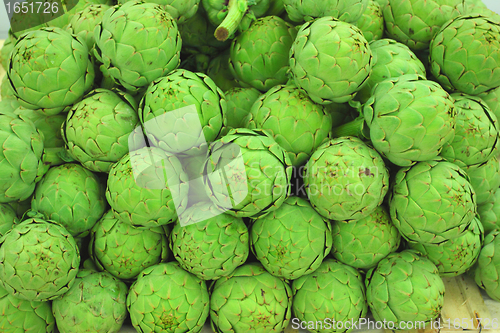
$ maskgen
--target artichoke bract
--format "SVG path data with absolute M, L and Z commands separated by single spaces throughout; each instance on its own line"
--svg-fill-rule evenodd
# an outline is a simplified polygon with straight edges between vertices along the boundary
M 133 326 L 139 331 L 150 332 L 189 332 L 196 333 L 201 331 L 209 313 L 209 295 L 205 281 L 183 270 L 178 263 L 162 263 L 143 270 L 130 288 L 127 298 L 127 306 Z
M 500 86 L 500 22 L 478 14 L 469 14 L 460 16 L 444 24 L 431 42 L 429 49 L 430 55 L 430 70 L 445 89 L 452 91 L 458 91 L 466 94 L 477 95 L 496 88 Z
M 373 41 L 369 43 L 373 56 L 373 66 L 369 77 L 366 83 L 354 98 L 364 104 L 371 96 L 373 88 L 379 83 L 389 78 L 401 76 L 407 74 L 418 74 L 424 77 L 426 76 L 426 70 L 423 64 L 411 50 L 405 45 L 390 39 L 381 39 L 383 40 Z
M 389 37 L 407 45 L 413 50 L 422 50 L 428 48 L 432 38 L 436 35 L 441 27 L 449 20 L 465 13 L 464 11 L 463 0 L 432 0 L 428 1 L 410 0 L 399 1 L 397 0 L 389 0 L 387 5 L 383 8 L 383 12 L 387 33 Z
M 488 161 L 478 164 L 471 165 L 464 168 L 464 170 L 470 178 L 470 182 L 476 194 L 476 203 L 479 205 L 486 203 L 494 196 L 495 192 L 500 186 L 500 162 L 498 157 L 494 154 Z
M 362 15 L 368 5 L 369 0 L 283 0 L 286 11 L 291 20 L 296 22 L 307 21 L 326 16 L 331 16 L 342 21 L 350 23 L 355 23 Z
M 54 222 L 42 220 L 37 218 L 30 218 L 16 225 L 0 239 L 0 284 L 12 295 L 18 298 L 31 301 L 48 301 L 59 297 L 67 292 L 73 284 L 79 268 L 80 260 L 80 254 L 74 238 L 60 225 Z
M 97 60 L 101 63 L 100 68 L 104 75 L 112 78 L 127 90 L 133 93 L 146 86 L 155 80 L 166 75 L 180 65 L 180 51 L 182 43 L 175 20 L 162 6 L 152 3 L 146 3 L 139 0 L 128 2 L 122 5 L 116 5 L 105 12 L 101 22 L 94 30 L 94 37 L 96 45 L 95 54 Z
M 300 166 L 306 163 L 313 152 L 323 143 L 329 139 L 332 123 L 332 118 L 326 107 L 315 103 L 300 89 L 292 85 L 279 85 L 272 88 L 264 94 L 260 96 L 252 106 L 248 115 L 243 121 L 246 128 L 254 129 L 257 128 L 267 131 L 288 154 L 293 166 Z
M 445 144 L 440 154 L 444 158 L 462 167 L 485 162 L 498 153 L 500 125 L 496 116 L 490 109 L 487 104 L 478 97 L 462 94 L 450 94 L 455 101 L 455 107 L 457 111 L 456 119 L 455 134 L 454 138 L 450 143 Z
M 257 218 L 277 209 L 281 206 L 290 191 L 289 185 L 292 173 L 291 163 L 288 155 L 267 132 L 262 130 L 234 129 L 217 141 L 210 147 L 209 156 L 203 168 L 203 180 L 207 194 L 214 204 L 229 214 L 239 217 L 246 217 Z
M 167 260 L 170 252 L 168 246 L 167 230 L 162 227 L 152 227 L 146 230 L 135 228 L 115 217 L 112 211 L 108 211 L 95 225 L 92 229 L 90 234 L 89 253 L 95 264 L 97 269 L 101 271 L 105 270 L 115 277 L 125 281 L 133 281 L 139 274 L 143 270 L 151 266 Z
M 52 302 L 52 308 L 59 333 L 78 333 L 83 332 L 106 333 L 115 333 L 119 331 L 127 315 L 126 304 L 128 289 L 125 283 L 115 278 L 107 272 L 94 272 L 87 270 L 80 270 L 73 285 L 66 294 Z
M 0 153 L 0 202 L 4 203 L 18 201 L 22 201 L 30 197 L 35 189 L 35 185 L 46 172 L 48 168 L 43 164 L 42 159 L 44 149 L 43 136 L 32 121 L 28 117 L 21 115 L 0 113 L 0 142 L 3 149 Z
M 376 321 L 387 321 L 390 329 L 405 328 L 404 323 L 421 321 L 427 323 L 437 318 L 440 314 L 443 306 L 445 289 L 444 284 L 435 265 L 428 259 L 419 255 L 415 250 L 405 250 L 399 253 L 394 253 L 381 260 L 376 267 L 370 270 L 367 274 L 365 282 L 366 286 L 367 302 Z
M 352 100 L 368 79 L 373 63 L 373 57 L 368 43 L 359 28 L 348 23 L 339 21 L 332 17 L 328 16 L 308 22 L 301 26 L 296 38 L 291 47 L 289 64 L 291 76 L 296 86 L 305 90 L 313 101 L 320 104 L 339 103 L 344 103 Z
M 10 54 L 14 48 L 15 43 L 17 39 L 12 33 L 10 29 L 9 28 L 9 32 L 7 38 L 4 42 L 4 43 L 0 49 L 0 66 L 5 70 L 7 70 L 8 60 L 10 58 Z
M 192 206 L 183 212 L 183 217 L 179 218 L 185 223 L 176 223 L 170 235 L 170 249 L 182 268 L 204 280 L 214 280 L 228 275 L 245 262 L 249 254 L 249 235 L 247 227 L 241 218 L 222 213 L 215 208 L 213 204 L 206 202 L 200 202 Z M 191 225 L 189 221 L 197 221 Z
M 409 242 L 408 243 L 409 248 L 416 250 L 432 261 L 437 266 L 440 276 L 456 276 L 464 273 L 471 268 L 476 261 L 480 253 L 484 237 L 482 224 L 478 218 L 474 218 L 464 234 L 461 236 L 447 240 L 437 245 Z
M 231 45 L 229 66 L 235 77 L 240 81 L 263 92 L 276 85 L 285 84 L 288 80 L 287 73 L 289 68 L 288 55 L 292 44 L 297 34 L 297 29 L 293 26 L 277 16 L 266 16 L 253 22 L 250 27 L 235 38 Z
M 251 227 L 250 238 L 251 248 L 256 257 L 269 272 L 275 276 L 291 280 L 297 279 L 304 275 L 314 272 L 328 255 L 332 248 L 332 238 L 330 222 L 315 211 L 307 200 L 297 197 L 288 197 L 281 207 L 267 215 L 254 221 Z
M 226 125 L 225 134 L 232 129 L 245 127 L 244 119 L 250 112 L 252 106 L 261 94 L 257 89 L 253 88 L 244 88 L 236 87 L 232 88 L 225 92 L 225 96 L 227 105 L 226 119 L 227 117 Z
M 180 69 L 174 71 L 168 75 L 153 82 L 148 88 L 140 104 L 139 117 L 144 129 L 145 134 L 151 145 L 172 153 L 186 155 L 198 154 L 205 151 L 207 143 L 214 141 L 220 134 L 224 126 L 226 109 L 226 102 L 223 93 L 207 75 Z
M 62 29 L 53 27 L 54 28 L 44 28 L 26 33 L 20 36 L 15 45 L 8 63 L 7 74 L 14 90 L 14 94 L 22 106 L 32 109 L 42 109 L 49 114 L 58 114 L 80 100 L 91 88 L 95 77 L 94 66 L 90 58 L 88 49 L 85 43 L 79 38 Z
M 248 263 L 236 269 L 230 276 L 220 278 L 211 285 L 210 313 L 211 325 L 214 332 L 219 333 L 225 332 L 274 333 L 282 332 L 288 325 L 291 318 L 292 294 L 290 287 L 283 280 L 268 273 L 260 264 Z
M 500 230 L 496 229 L 487 234 L 484 240 L 484 244 L 479 255 L 477 262 L 473 269 L 473 274 L 476 284 L 483 289 L 484 289 L 489 296 L 496 301 L 500 301 L 500 282 L 499 278 L 500 270 Z
M 479 97 L 488 105 L 490 109 L 495 115 L 498 121 L 499 118 L 500 120 L 500 87 L 495 89 L 494 89 L 481 94 L 477 97 Z
M 70 163 L 54 167 L 49 170 L 38 184 L 31 202 L 31 206 L 32 210 L 42 213 L 45 218 L 57 222 L 63 226 L 75 237 L 82 237 L 88 234 L 89 231 L 104 213 L 107 207 L 105 196 L 105 189 L 96 175 L 78 164 Z
M 234 71 L 230 67 L 229 63 L 230 59 L 230 49 L 226 49 L 215 57 L 210 61 L 209 61 L 206 73 L 222 91 L 226 92 L 228 90 L 237 87 L 245 86 L 249 86 L 241 81 L 236 79 Z
M 184 23 L 195 15 L 198 10 L 199 6 L 200 0 L 153 0 L 147 2 L 155 3 L 160 5 L 175 19 L 178 24 Z M 121 4 L 131 1 L 137 1 L 135 0 L 122 0 L 117 2 Z
M 477 211 L 479 215 L 479 219 L 483 226 L 484 230 L 484 234 L 486 235 L 493 230 L 499 228 L 500 230 L 500 190 L 497 188 L 494 192 L 493 196 L 489 200 L 482 204 L 477 206 Z
M 369 147 L 358 138 L 350 137 L 341 137 L 327 142 L 317 149 L 306 164 L 303 173 L 304 183 L 308 197 L 313 207 L 324 217 L 335 220 L 353 220 L 360 219 L 369 215 L 381 204 L 389 188 L 389 173 L 380 155 L 373 149 Z
M 4 100 L 8 99 L 15 100 L 18 105 L 20 105 L 14 95 L 14 91 L 7 76 L 5 75 L 4 75 L 1 81 L 0 88 L 0 100 Z
M 131 96 L 118 90 L 110 90 L 99 88 L 89 93 L 83 100 L 73 106 L 68 113 L 66 121 L 61 125 L 61 130 L 68 154 L 78 161 L 89 170 L 97 172 L 109 172 L 111 166 L 129 151 L 128 140 L 130 135 L 136 128 L 139 123 L 137 112 L 137 104 Z
M 12 228 L 14 224 L 18 223 L 18 218 L 16 212 L 11 206 L 7 204 L 1 203 L 0 206 L 0 237 L 2 236 Z
M 157 148 L 145 147 L 131 152 L 114 164 L 110 171 L 107 182 L 106 198 L 116 216 L 125 223 L 138 228 L 147 228 L 161 226 L 175 222 L 180 214 L 184 211 L 188 204 L 189 183 L 187 175 L 182 168 L 181 164 L 177 158 Z
M 368 5 L 366 9 L 363 13 L 361 17 L 354 23 L 362 32 L 365 39 L 369 42 L 381 39 L 383 35 L 385 26 L 381 7 L 378 2 L 373 0 L 369 0 Z
M 416 242 L 432 244 L 438 244 L 449 239 L 463 235 L 474 218 L 477 210 L 476 195 L 467 175 L 463 170 L 454 164 L 440 159 L 420 162 L 411 167 L 402 168 L 396 173 L 389 199 L 389 207 L 392 220 L 402 235 L 406 239 Z
M 0 318 L 0 331 L 8 333 L 22 332 L 29 333 L 53 333 L 55 326 L 55 320 L 51 310 L 51 306 L 49 302 L 37 302 L 20 299 L 9 294 L 4 288 L 0 286 L 0 312 L 2 315 Z
M 367 270 L 376 266 L 379 261 L 398 249 L 401 241 L 401 236 L 399 232 L 392 222 L 388 210 L 383 206 L 379 206 L 368 216 L 358 220 L 346 222 L 342 221 L 336 221 L 332 223 L 333 249 L 331 255 L 341 262 L 355 268 Z
M 94 4 L 86 6 L 84 9 L 75 13 L 66 29 L 73 34 L 79 37 L 83 41 L 85 42 L 90 51 L 95 45 L 94 32 L 95 27 L 101 22 L 104 14 L 110 7 L 110 6 L 103 4 Z
M 361 318 L 365 316 L 368 308 L 365 297 L 365 288 L 362 276 L 356 269 L 332 259 L 326 259 L 314 273 L 306 275 L 298 279 L 293 281 L 292 288 L 294 298 L 292 308 L 295 316 L 292 320 L 292 325 L 301 322 L 306 324 L 308 332 L 343 332 L 348 331 L 349 324 L 355 323 Z

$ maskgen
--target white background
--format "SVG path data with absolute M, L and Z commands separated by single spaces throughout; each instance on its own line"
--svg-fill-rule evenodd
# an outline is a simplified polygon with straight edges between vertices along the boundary
M 7 36 L 7 32 L 10 26 L 3 1 L 1 1 L 0 6 L 0 39 L 5 39 Z M 483 0 L 484 3 L 491 9 L 497 12 L 498 13 L 500 13 L 500 1 L 498 0 Z

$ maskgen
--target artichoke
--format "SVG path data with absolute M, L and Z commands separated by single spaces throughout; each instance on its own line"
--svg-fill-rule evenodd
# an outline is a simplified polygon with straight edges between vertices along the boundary
M 389 174 L 380 155 L 373 149 L 369 147 L 360 140 L 353 137 L 341 137 L 327 142 L 317 149 L 306 164 L 303 173 L 304 183 L 308 197 L 313 207 L 324 217 L 335 220 L 354 220 L 363 218 L 371 214 L 382 202 L 388 190 L 389 184 Z
M 362 15 L 368 6 L 369 0 L 283 0 L 286 12 L 287 12 L 290 19 L 297 22 L 306 21 L 310 21 L 314 19 L 327 16 L 331 16 L 342 21 L 354 24 Z
M 473 274 L 476 284 L 483 289 L 484 289 L 489 296 L 496 301 L 500 301 L 500 286 L 499 282 L 500 266 L 500 260 L 498 254 L 500 251 L 500 229 L 496 229 L 487 234 L 484 240 L 484 244 L 481 250 L 476 264 L 473 269 Z
M 126 155 L 111 168 L 107 182 L 106 197 L 115 215 L 124 222 L 132 226 L 140 228 L 147 228 L 161 226 L 175 222 L 179 214 L 183 212 L 187 205 L 189 185 L 187 177 L 178 159 L 157 148 L 144 147 Z
M 212 79 L 218 88 L 225 92 L 232 88 L 239 87 L 245 85 L 240 81 L 236 80 L 235 76 L 229 65 L 230 57 L 230 50 L 228 49 L 213 58 L 208 64 L 206 71 L 207 75 Z
M 479 219 L 483 226 L 484 230 L 484 234 L 486 235 L 493 230 L 499 228 L 500 230 L 500 191 L 498 187 L 494 192 L 493 196 L 486 202 L 482 204 L 477 206 L 477 211 L 479 215 Z
M 206 202 L 200 202 L 192 206 L 182 213 L 181 222 L 175 224 L 170 235 L 170 249 L 182 268 L 204 280 L 214 280 L 228 275 L 245 262 L 249 254 L 249 235 L 247 227 L 241 218 L 222 213 L 216 209 L 213 205 Z
M 69 233 L 75 237 L 84 237 L 104 213 L 107 207 L 105 197 L 105 189 L 101 184 L 97 176 L 80 165 L 72 163 L 68 163 L 59 166 L 53 167 L 47 172 L 37 186 L 33 197 L 31 203 L 32 210 L 42 213 L 45 218 L 56 222 L 64 226 Z
M 32 121 L 25 116 L 21 115 L 0 113 L 0 142 L 3 149 L 0 153 L 0 202 L 4 203 L 16 201 L 22 201 L 30 197 L 35 189 L 35 185 L 46 172 L 48 168 L 42 163 L 42 156 L 44 147 L 43 142 L 43 135 L 36 128 Z
M 358 220 L 352 221 L 336 221 L 332 223 L 333 248 L 332 253 L 333 257 L 339 261 L 355 268 L 366 270 L 370 269 L 376 266 L 378 262 L 391 253 L 395 252 L 399 248 L 401 237 L 397 229 L 392 222 L 388 210 L 383 206 L 379 206 L 368 216 Z
M 238 268 L 229 276 L 220 278 L 211 285 L 210 314 L 212 330 L 217 333 L 228 332 L 269 333 L 274 332 L 279 333 L 286 329 L 291 318 L 292 296 L 291 290 L 287 283 L 267 272 L 260 264 L 249 263 Z
M 8 66 L 8 60 L 12 51 L 17 40 L 17 38 L 13 35 L 11 30 L 9 28 L 9 32 L 7 38 L 0 49 L 0 67 L 3 67 L 4 70 L 7 70 Z
M 68 108 L 74 103 L 79 101 L 92 86 L 95 77 L 94 66 L 90 58 L 87 46 L 81 39 L 60 28 L 44 28 L 26 33 L 20 36 L 15 45 L 8 63 L 7 74 L 13 88 L 15 97 L 19 99 L 20 105 L 32 109 L 43 109 L 48 114 L 57 114 Z
M 97 269 L 101 271 L 105 270 L 115 277 L 125 281 L 133 281 L 139 274 L 142 270 L 167 260 L 169 256 L 167 230 L 163 227 L 152 227 L 148 229 L 138 229 L 133 227 L 122 221 L 114 216 L 112 211 L 108 211 L 94 226 L 91 230 L 90 234 L 89 253 L 94 262 Z
M 11 229 L 15 224 L 19 222 L 17 215 L 15 211 L 10 205 L 6 204 L 0 204 L 0 237 L 1 237 Z
M 107 272 L 95 272 L 88 270 L 80 270 L 73 285 L 66 294 L 52 302 L 52 307 L 59 333 L 78 333 L 82 332 L 105 333 L 115 333 L 119 331 L 127 315 L 126 305 L 126 301 L 128 289 L 125 283 L 115 278 Z
M 494 89 L 481 94 L 479 96 L 489 107 L 491 111 L 495 114 L 497 120 L 500 119 L 500 87 L 495 89 Z
M 10 295 L 7 290 L 0 286 L 0 312 L 2 315 L 0 318 L 0 330 L 4 333 L 14 333 L 18 332 L 33 333 L 54 333 L 55 321 L 51 310 L 51 306 L 49 302 L 37 302 L 24 300 Z
M 373 88 L 379 83 L 389 78 L 393 78 L 408 74 L 416 74 L 426 77 L 426 70 L 423 64 L 411 50 L 406 45 L 397 42 L 391 39 L 382 39 L 377 41 L 373 41 L 369 43 L 373 56 L 373 66 L 369 77 L 366 83 L 354 98 L 364 104 L 371 97 Z
M 167 12 L 176 20 L 177 24 L 181 24 L 192 18 L 197 12 L 199 7 L 200 0 L 151 0 L 146 2 L 155 3 L 161 5 L 165 10 Z M 118 3 L 123 4 L 132 1 L 137 1 L 135 0 L 119 0 Z
M 295 321 L 308 323 L 311 327 L 307 327 L 309 332 L 341 332 L 350 331 L 349 326 L 356 322 L 366 315 L 368 307 L 365 298 L 365 287 L 363 283 L 362 275 L 354 268 L 331 259 L 326 259 L 315 272 L 304 276 L 298 279 L 293 281 L 292 288 L 294 298 L 292 308 L 296 318 L 292 319 L 292 325 L 295 325 Z M 342 325 L 342 329 L 338 327 Z
M 229 214 L 239 217 L 245 217 L 258 218 L 279 208 L 289 194 L 290 189 L 288 185 L 291 179 L 292 169 L 288 154 L 274 140 L 267 132 L 261 130 L 235 129 L 214 143 L 210 148 L 209 156 L 203 168 L 203 181 L 208 195 L 215 205 Z
M 235 38 L 231 45 L 229 67 L 233 73 L 235 78 L 245 84 L 264 92 L 277 85 L 284 84 L 288 81 L 287 73 L 289 69 L 289 59 L 288 54 L 293 42 L 297 35 L 297 29 L 279 17 L 275 16 L 266 16 L 253 22 L 250 27 Z
M 354 23 L 362 32 L 365 39 L 369 42 L 381 39 L 383 35 L 385 26 L 381 7 L 378 2 L 373 0 L 369 0 L 367 7 L 360 18 Z
M 478 14 L 469 14 L 460 16 L 442 26 L 431 42 L 429 49 L 430 53 L 430 70 L 444 88 L 451 91 L 457 91 L 471 95 L 477 95 L 494 89 L 500 86 L 500 22 Z
M 115 6 L 105 12 L 101 22 L 95 27 L 94 36 L 96 47 L 94 53 L 97 59 L 101 63 L 100 68 L 105 77 L 110 77 L 130 92 L 135 93 L 155 80 L 166 75 L 179 66 L 180 62 L 180 50 L 182 44 L 176 21 L 172 17 L 162 6 L 152 3 L 148 3 L 138 0 Z
M 144 129 L 145 134 L 151 145 L 172 153 L 185 155 L 196 154 L 206 151 L 208 142 L 216 140 L 224 127 L 226 108 L 226 102 L 223 93 L 207 75 L 179 69 L 174 71 L 167 76 L 154 81 L 148 88 L 140 104 L 139 116 Z
M 332 123 L 332 118 L 326 107 L 315 103 L 300 89 L 292 85 L 279 85 L 272 88 L 267 92 L 259 97 L 256 102 L 252 105 L 250 112 L 243 121 L 246 128 L 255 129 L 255 128 L 262 129 L 268 132 L 287 153 L 291 161 L 292 165 L 297 167 L 305 164 L 313 152 L 323 143 L 329 139 Z
M 476 194 L 476 202 L 478 206 L 485 203 L 492 199 L 496 190 L 500 187 L 500 162 L 498 157 L 495 155 L 487 161 L 479 164 L 467 166 L 464 170 L 470 178 L 470 182 Z
M 308 22 L 301 26 L 290 50 L 290 58 L 289 63 L 291 76 L 297 87 L 304 89 L 313 101 L 320 104 L 343 103 L 353 99 L 357 92 L 361 89 L 368 78 L 373 64 L 373 57 L 368 43 L 358 28 L 348 23 L 336 20 L 332 17 L 328 16 Z
M 131 96 L 118 90 L 108 90 L 99 88 L 89 93 L 83 100 L 73 106 L 69 112 L 66 120 L 61 127 L 62 135 L 66 145 L 66 149 L 69 155 L 78 161 L 89 170 L 97 172 L 109 172 L 111 166 L 129 151 L 128 141 L 131 134 L 139 123 L 136 101 Z
M 444 284 L 435 265 L 427 258 L 419 256 L 417 251 L 405 250 L 399 253 L 394 253 L 381 260 L 376 267 L 368 272 L 365 280 L 367 301 L 375 320 L 389 323 L 388 329 L 397 329 L 406 322 L 423 322 L 428 323 L 437 318 L 440 314 L 443 306 L 445 289 Z
M 467 175 L 463 170 L 454 164 L 440 159 L 420 162 L 411 167 L 401 168 L 395 176 L 391 192 L 389 196 L 390 217 L 404 238 L 411 241 L 430 244 L 439 244 L 449 239 L 461 236 L 466 233 L 470 224 L 476 215 L 476 195 Z
M 89 50 L 93 48 L 95 44 L 94 31 L 95 27 L 101 22 L 105 12 L 111 7 L 104 4 L 93 4 L 87 6 L 83 9 L 75 13 L 66 29 L 74 35 L 78 36 L 81 40 L 85 42 Z
M 17 105 L 20 105 L 15 98 L 14 93 L 14 91 L 7 76 L 5 75 L 4 75 L 1 81 L 0 90 L 0 99 L 3 100 L 9 99 L 16 100 Z
M 464 234 L 458 237 L 447 240 L 439 244 L 429 244 L 412 242 L 408 242 L 409 248 L 416 250 L 425 256 L 437 266 L 440 276 L 456 276 L 466 272 L 476 261 L 480 253 L 483 241 L 483 228 L 479 218 L 474 218 Z
M 296 279 L 313 272 L 321 265 L 323 259 L 327 257 L 332 248 L 332 238 L 330 222 L 315 211 L 307 200 L 297 197 L 288 197 L 281 207 L 267 215 L 254 221 L 251 227 L 250 240 L 251 248 L 255 256 L 272 275 L 290 280 Z
M 457 112 L 456 119 L 455 135 L 453 141 L 444 145 L 440 155 L 446 159 L 462 167 L 471 165 L 484 163 L 498 153 L 500 126 L 496 116 L 485 103 L 478 97 L 455 93 L 450 95 L 455 101 L 455 107 Z
M 79 268 L 80 256 L 78 248 L 74 239 L 65 228 L 55 222 L 47 221 L 36 218 L 30 218 L 16 225 L 0 239 L 0 284 L 9 294 L 21 299 L 32 301 L 46 301 L 58 298 L 69 290 L 73 284 Z
M 163 263 L 144 269 L 130 288 L 127 298 L 127 306 L 133 326 L 139 331 L 150 332 L 184 332 L 196 333 L 201 331 L 209 313 L 209 295 L 205 282 L 180 268 L 179 263 Z
M 64 146 L 64 141 L 61 135 L 61 128 L 62 124 L 66 119 L 66 114 L 46 115 L 42 113 L 37 110 L 33 110 L 25 108 L 20 106 L 13 112 L 19 115 L 24 115 L 33 122 L 35 126 L 43 136 L 44 147 L 45 151 L 50 148 L 59 148 L 60 151 Z
M 230 89 L 225 92 L 225 97 L 227 105 L 227 109 L 226 116 L 227 119 L 226 124 L 225 135 L 231 129 L 240 128 L 245 127 L 245 118 L 250 112 L 252 106 L 261 94 L 257 89 L 253 88 L 242 88 L 236 87 Z

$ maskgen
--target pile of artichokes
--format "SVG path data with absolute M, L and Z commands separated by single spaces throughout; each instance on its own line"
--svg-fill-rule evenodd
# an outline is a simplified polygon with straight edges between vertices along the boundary
M 409 322 L 431 323 L 440 316 L 446 290 L 442 277 L 470 274 L 491 297 L 500 302 L 500 17 L 478 0 L 81 0 L 55 19 L 14 14 L 10 33 L 0 52 L 0 63 L 6 73 L 1 83 L 0 125 L 0 332 L 114 333 L 129 324 L 139 332 L 200 332 L 208 323 L 214 332 L 281 332 L 290 325 L 312 332 L 344 332 L 368 314 L 396 329 Z

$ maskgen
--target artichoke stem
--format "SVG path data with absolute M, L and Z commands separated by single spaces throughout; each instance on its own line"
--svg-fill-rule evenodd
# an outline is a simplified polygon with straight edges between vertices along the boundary
M 224 41 L 228 39 L 237 29 L 241 21 L 249 9 L 248 0 L 229 0 L 228 7 L 228 12 L 226 16 L 222 22 L 217 28 L 214 34 L 215 38 L 220 41 Z
M 333 128 L 332 133 L 332 137 L 335 138 L 346 136 L 353 136 L 357 137 L 364 138 L 363 132 L 364 126 L 364 117 L 361 116 L 352 121 L 335 128 Z

